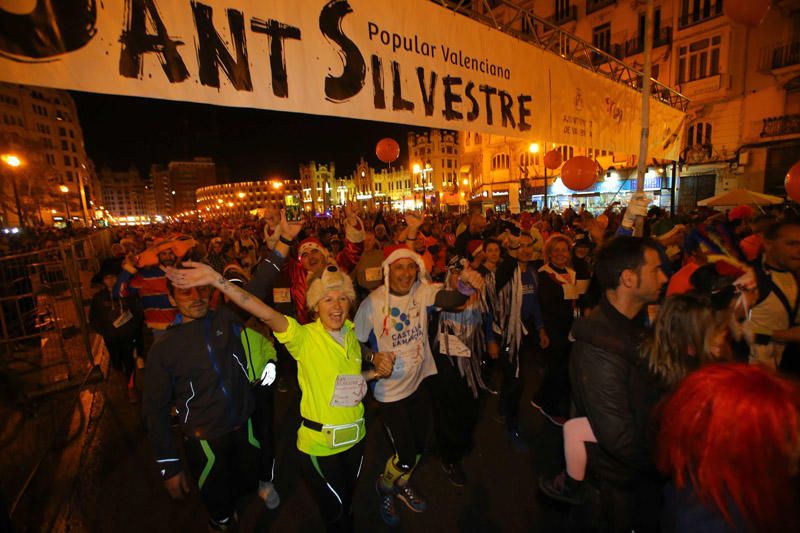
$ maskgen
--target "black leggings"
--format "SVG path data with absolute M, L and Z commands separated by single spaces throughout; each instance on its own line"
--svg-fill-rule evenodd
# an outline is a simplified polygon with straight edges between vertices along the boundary
M 259 481 L 273 482 L 275 473 L 275 455 L 273 422 L 274 418 L 274 383 L 268 386 L 258 385 L 253 388 L 253 394 L 255 402 L 255 408 L 251 417 L 255 434 L 261 445 L 259 465 Z
M 348 532 L 353 530 L 352 505 L 357 480 L 360 474 L 363 458 L 365 438 L 358 443 L 345 451 L 329 456 L 312 456 L 301 452 L 302 457 L 301 464 L 303 472 L 313 496 L 319 506 L 328 531 L 337 532 Z
M 233 516 L 237 499 L 240 494 L 247 491 L 254 491 L 257 486 L 259 451 L 251 424 L 247 422 L 237 429 L 216 439 L 201 440 L 190 437 L 185 437 L 185 449 L 188 465 L 199 486 L 201 497 L 211 518 L 218 523 L 227 521 Z
M 527 336 L 523 338 L 518 355 L 519 367 L 519 372 L 517 372 L 517 363 L 509 361 L 508 354 L 505 350 L 500 353 L 500 365 L 502 370 L 503 382 L 499 398 L 498 409 L 499 414 L 506 417 L 506 425 L 508 430 L 513 431 L 518 430 L 520 400 L 522 395 L 524 385 L 523 376 L 524 359 L 528 356 L 527 343 L 531 343 L 531 336 Z
M 418 456 L 424 451 L 429 429 L 432 406 L 427 389 L 429 378 L 425 378 L 413 394 L 401 400 L 382 404 L 384 422 L 396 454 L 397 454 L 400 468 L 407 471 L 414 467 Z
M 466 381 L 448 356 L 437 354 L 435 357 L 438 371 L 437 375 L 431 377 L 432 382 L 431 393 L 435 416 L 434 428 L 436 436 L 438 450 L 443 462 L 450 464 L 458 462 L 472 447 L 474 430 L 478 419 L 479 407 L 479 401 L 474 396 Z
M 135 338 L 120 339 L 112 337 L 104 337 L 104 341 L 109 354 L 111 365 L 114 369 L 120 371 L 127 378 L 129 378 L 134 369 L 134 361 L 133 354 L 135 346 Z

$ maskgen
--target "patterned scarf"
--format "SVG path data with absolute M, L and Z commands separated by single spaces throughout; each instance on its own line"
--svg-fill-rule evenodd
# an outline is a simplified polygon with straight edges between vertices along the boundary
M 509 361 L 516 365 L 515 376 L 519 377 L 519 363 L 518 358 L 519 350 L 522 339 L 528 332 L 522 323 L 522 308 L 523 288 L 520 268 L 516 266 L 511 281 L 498 291 L 496 289 L 496 281 L 494 273 L 490 273 L 485 277 L 484 290 L 481 296 L 481 310 L 485 313 L 491 313 L 493 318 L 492 328 L 495 334 L 502 338 L 501 349 L 507 349 Z

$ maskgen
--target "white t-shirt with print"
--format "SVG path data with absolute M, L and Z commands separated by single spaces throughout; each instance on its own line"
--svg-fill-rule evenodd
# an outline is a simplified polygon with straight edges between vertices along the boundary
M 376 380 L 373 390 L 374 397 L 380 402 L 391 402 L 403 399 L 415 392 L 423 379 L 437 372 L 429 344 L 427 326 L 428 320 L 427 309 L 434 305 L 436 294 L 441 290 L 441 286 L 416 282 L 406 296 L 390 295 L 388 318 L 384 321 L 385 292 L 387 289 L 385 285 L 378 287 L 362 302 L 355 316 L 355 331 L 360 342 L 370 342 L 372 333 L 377 341 L 377 350 L 381 352 L 392 352 L 396 355 L 392 374 L 389 378 Z

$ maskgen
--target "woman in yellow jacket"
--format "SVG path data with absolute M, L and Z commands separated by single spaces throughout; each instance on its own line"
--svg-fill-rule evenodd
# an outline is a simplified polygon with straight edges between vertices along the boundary
M 257 298 L 225 279 L 205 264 L 187 262 L 184 269 L 173 270 L 167 275 L 177 287 L 210 285 L 221 291 L 235 303 L 267 324 L 273 331 L 277 340 L 285 345 L 298 364 L 298 379 L 302 392 L 300 407 L 302 423 L 298 431 L 297 448 L 308 457 L 303 462 L 305 474 L 330 531 L 348 531 L 352 529 L 351 505 L 356 483 L 362 464 L 365 432 L 363 398 L 367 389 L 366 381 L 391 375 L 394 358 L 389 354 L 375 353 L 366 356 L 375 368 L 362 372 L 362 350 L 348 316 L 355 296 L 351 280 L 334 266 L 329 267 L 309 285 L 306 301 L 309 309 L 316 317 L 315 321 L 305 325 L 272 309 Z

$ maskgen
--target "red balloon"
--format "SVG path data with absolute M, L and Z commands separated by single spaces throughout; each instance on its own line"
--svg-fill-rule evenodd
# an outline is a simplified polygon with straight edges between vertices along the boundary
M 723 7 L 724 14 L 733 21 L 743 24 L 752 28 L 758 27 L 763 21 L 770 9 L 771 5 L 771 0 L 725 0 Z
M 788 196 L 796 202 L 800 202 L 800 161 L 798 161 L 788 171 L 785 178 L 785 189 Z
M 376 146 L 376 155 L 381 161 L 388 164 L 394 161 L 399 157 L 400 151 L 400 146 L 393 138 L 384 138 L 379 141 Z
M 551 150 L 544 155 L 544 166 L 550 170 L 554 170 L 558 168 L 562 163 L 562 153 L 558 150 Z
M 561 172 L 561 178 L 564 185 L 570 189 L 575 191 L 579 191 L 587 189 L 595 183 L 599 175 L 597 163 L 591 158 L 584 156 L 576 156 L 565 162 Z

